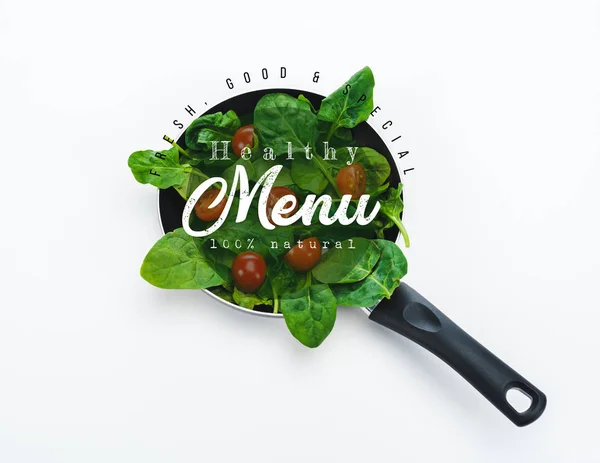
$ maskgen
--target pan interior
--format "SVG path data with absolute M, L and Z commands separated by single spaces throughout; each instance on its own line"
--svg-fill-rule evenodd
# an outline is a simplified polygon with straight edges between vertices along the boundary
M 319 107 L 324 96 L 311 92 L 288 89 L 264 89 L 250 92 L 235 96 L 218 104 L 207 110 L 204 114 L 232 110 L 241 115 L 253 113 L 256 104 L 265 94 L 278 92 L 283 93 L 296 97 L 301 94 L 308 98 L 315 107 Z M 163 190 L 159 190 L 158 205 L 159 220 L 163 233 L 167 233 L 176 229 L 182 227 L 182 215 L 185 204 L 185 200 L 172 188 Z M 369 147 L 377 151 L 386 157 L 391 167 L 391 173 L 389 179 L 390 185 L 397 186 L 400 182 L 400 174 L 394 158 L 385 143 L 373 128 L 365 122 L 352 129 L 357 146 Z M 250 310 L 224 300 L 214 294 L 208 290 L 204 290 L 209 294 L 223 303 L 246 312 L 273 317 L 281 317 L 281 314 L 273 314 L 271 308 L 267 306 L 260 306 Z M 394 227 L 384 231 L 386 240 L 396 241 L 398 237 L 398 229 Z M 182 147 L 186 147 L 184 133 L 176 142 Z

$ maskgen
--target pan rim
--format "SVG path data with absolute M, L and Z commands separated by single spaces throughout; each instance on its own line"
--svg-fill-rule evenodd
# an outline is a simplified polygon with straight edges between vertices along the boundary
M 208 288 L 201 290 L 215 300 L 221 303 L 239 311 L 268 318 L 277 319 L 283 319 L 283 315 L 281 312 L 277 313 L 257 311 L 245 308 L 223 299 L 212 292 Z M 157 191 L 157 216 L 160 230 L 163 236 L 165 235 L 161 213 L 160 203 L 161 191 L 159 188 Z M 270 89 L 260 89 L 263 91 L 281 91 L 306 92 L 318 95 L 322 98 L 326 98 L 324 96 L 311 91 L 292 88 L 281 88 L 278 87 Z M 368 121 L 362 122 L 368 125 L 377 135 L 386 146 L 390 152 L 388 145 L 374 127 Z M 402 235 L 398 233 L 394 242 L 398 247 L 402 242 Z M 392 162 L 400 175 L 400 171 L 397 159 L 392 156 Z M 372 312 L 368 307 L 360 307 L 368 316 Z M 254 91 L 239 93 L 230 99 L 254 92 Z M 187 127 L 181 131 L 180 135 L 186 132 Z M 404 209 L 400 215 L 404 218 Z M 401 177 L 399 184 L 402 184 Z M 223 100 L 220 104 L 228 100 Z M 402 192 L 404 196 L 404 189 Z M 211 107 L 207 112 L 212 109 Z

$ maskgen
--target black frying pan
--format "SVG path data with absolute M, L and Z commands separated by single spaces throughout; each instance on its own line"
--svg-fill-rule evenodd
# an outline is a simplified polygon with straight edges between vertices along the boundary
M 390 299 L 384 299 L 377 305 L 365 309 L 370 319 L 414 341 L 444 361 L 464 378 L 517 426 L 525 426 L 538 419 L 546 408 L 546 395 L 465 332 L 415 290 L 402 282 Z M 252 113 L 259 99 L 267 93 L 282 92 L 297 96 L 302 92 L 317 108 L 324 97 L 313 93 L 288 89 L 270 89 L 251 92 L 236 96 L 209 109 L 206 113 L 233 110 L 242 115 Z M 159 191 L 159 213 L 162 230 L 166 233 L 182 226 L 181 218 L 185 202 L 173 188 Z M 391 167 L 390 184 L 394 186 L 400 184 L 400 173 L 395 160 L 384 142 L 368 124 L 364 123 L 352 130 L 358 146 L 369 146 L 387 157 Z M 507 401 L 507 393 L 514 388 L 529 397 L 531 404 L 525 411 L 519 412 Z M 207 292 L 224 304 L 249 313 L 273 317 L 283 317 L 272 313 L 272 308 L 264 306 L 251 311 L 219 298 L 207 290 Z M 386 229 L 386 239 L 394 241 L 398 238 L 397 229 Z M 183 134 L 177 142 L 182 146 L 186 146 Z

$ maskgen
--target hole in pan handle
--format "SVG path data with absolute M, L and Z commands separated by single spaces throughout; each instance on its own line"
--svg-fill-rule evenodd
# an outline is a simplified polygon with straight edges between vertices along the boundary
M 537 420 L 545 410 L 547 400 L 545 394 L 507 365 L 458 326 L 416 291 L 405 283 L 401 283 L 390 299 L 383 299 L 373 310 L 368 318 L 408 338 L 425 348 L 448 364 L 465 379 L 517 426 L 525 426 Z M 517 411 L 507 400 L 507 394 L 512 388 L 523 392 L 531 399 L 531 403 L 527 409 L 521 412 Z

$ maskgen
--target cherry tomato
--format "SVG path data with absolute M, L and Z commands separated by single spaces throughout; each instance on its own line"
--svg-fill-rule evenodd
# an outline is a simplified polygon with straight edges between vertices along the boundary
M 357 163 L 355 163 L 341 169 L 338 173 L 336 179 L 337 186 L 342 194 L 348 194 L 352 195 L 352 199 L 358 199 L 361 195 L 365 193 L 366 187 L 366 175 L 363 166 Z
M 295 270 L 299 272 L 306 272 L 315 266 L 318 262 L 321 256 L 321 245 L 318 239 L 313 237 L 304 240 L 295 246 L 284 256 L 284 260 Z
M 298 207 L 297 197 L 293 191 L 286 187 L 276 186 L 271 189 L 267 202 L 267 216 L 269 219 L 269 221 L 275 225 L 272 219 L 272 212 L 275 205 L 279 199 L 286 195 L 293 195 L 296 199 L 296 204 L 294 208 L 291 212 L 280 215 L 283 217 L 287 218 L 297 211 Z
M 252 148 L 254 147 L 254 125 L 247 125 L 239 128 L 235 133 L 233 137 L 232 146 L 234 153 L 237 157 L 241 157 L 242 150 L 248 145 Z
M 220 216 L 224 209 L 227 201 L 227 195 L 214 207 L 210 207 L 217 196 L 220 192 L 220 190 L 213 188 L 204 192 L 200 197 L 194 206 L 194 210 L 198 218 L 205 221 L 211 221 L 215 220 Z
M 265 261 L 261 255 L 251 251 L 247 251 L 236 256 L 232 264 L 232 273 L 235 286 L 242 291 L 246 293 L 253 293 L 257 291 L 264 282 L 266 274 L 266 265 Z

